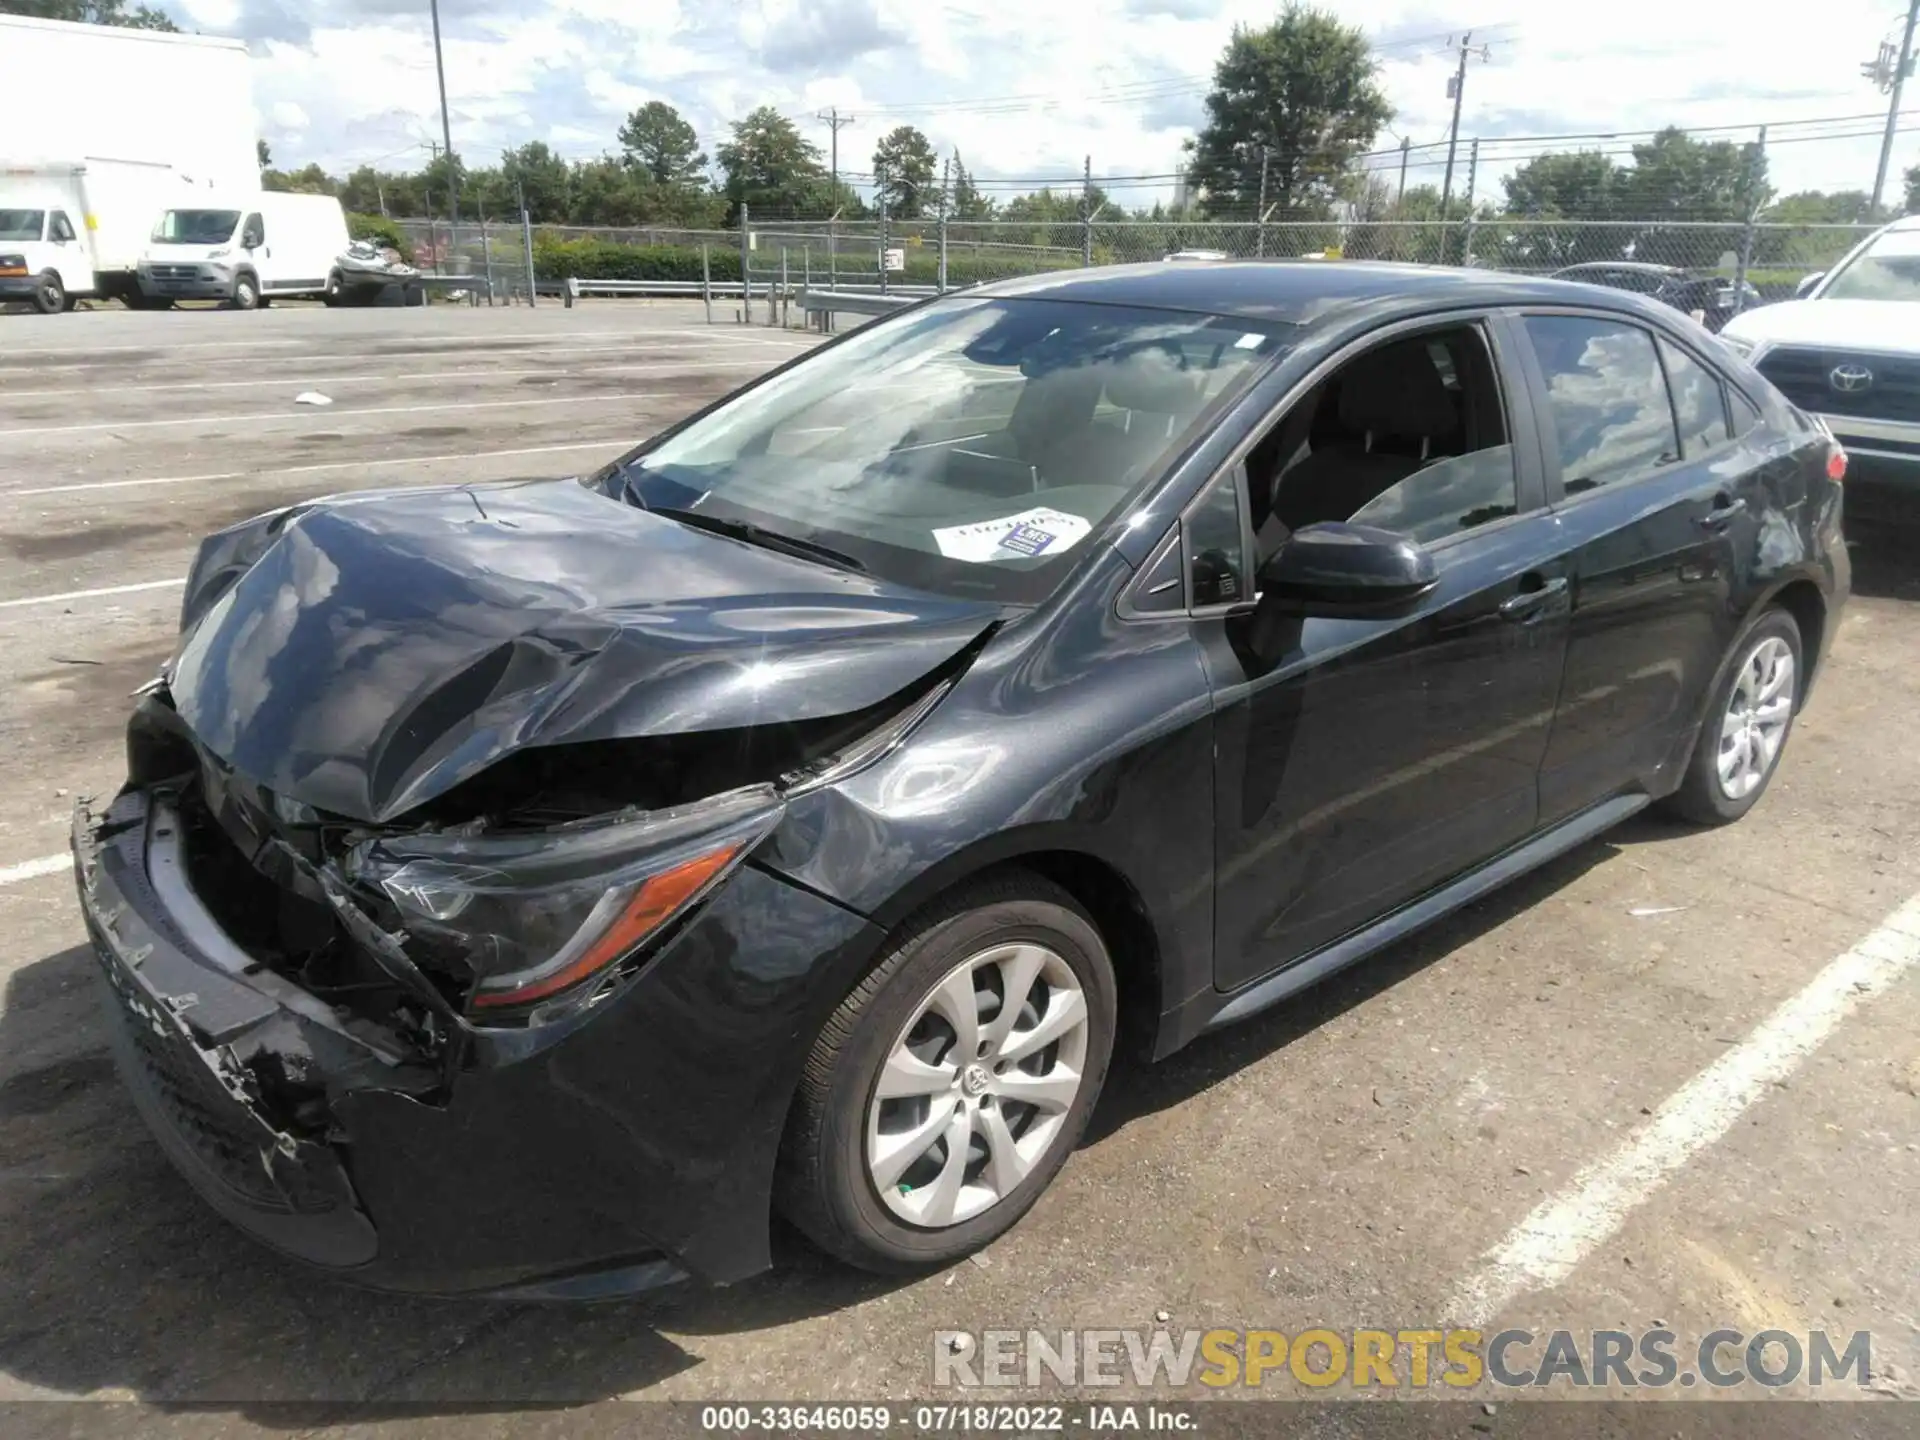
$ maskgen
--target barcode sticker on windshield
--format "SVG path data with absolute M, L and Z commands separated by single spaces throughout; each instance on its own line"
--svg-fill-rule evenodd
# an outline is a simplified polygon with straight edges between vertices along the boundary
M 1083 518 L 1048 508 L 1036 508 L 1019 514 L 963 525 L 936 529 L 931 532 L 942 556 L 973 563 L 1011 560 L 1026 557 L 1050 556 L 1065 552 L 1091 532 L 1091 524 Z

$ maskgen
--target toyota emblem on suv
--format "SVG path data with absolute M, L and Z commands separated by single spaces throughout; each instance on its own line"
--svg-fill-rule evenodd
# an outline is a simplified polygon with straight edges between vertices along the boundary
M 1851 364 L 1840 364 L 1830 371 L 1829 380 L 1831 387 L 1836 391 L 1852 393 L 1867 390 L 1872 386 L 1874 379 L 1873 372 L 1863 365 Z

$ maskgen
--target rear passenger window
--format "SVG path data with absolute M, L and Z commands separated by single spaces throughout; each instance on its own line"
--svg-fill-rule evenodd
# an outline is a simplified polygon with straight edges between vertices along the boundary
M 1733 433 L 1736 438 L 1744 435 L 1758 424 L 1761 418 L 1759 410 L 1737 390 L 1730 390 Z
M 1647 331 L 1626 323 L 1585 317 L 1535 315 L 1525 318 L 1525 327 L 1547 384 L 1565 492 L 1570 495 L 1640 476 L 1679 458 L 1673 411 L 1653 338 Z
M 1658 344 L 1671 391 L 1683 456 L 1690 460 L 1706 453 L 1729 441 L 1725 394 L 1719 378 L 1684 352 L 1661 337 Z

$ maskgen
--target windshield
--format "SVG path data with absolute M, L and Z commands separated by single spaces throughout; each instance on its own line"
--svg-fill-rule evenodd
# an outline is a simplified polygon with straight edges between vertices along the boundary
M 1920 301 L 1920 230 L 1905 230 L 1884 234 L 1830 280 L 1821 298 L 1896 301 Z
M 217 245 L 228 241 L 240 220 L 240 212 L 233 210 L 194 210 L 168 210 L 162 217 L 151 237 L 155 243 Z
M 0 209 L 0 241 L 38 241 L 42 239 L 46 212 L 42 210 Z
M 1290 325 L 1043 299 L 953 298 L 875 324 L 736 398 L 607 472 L 635 502 L 654 510 L 691 510 L 832 548 L 882 577 L 942 592 L 1019 603 L 1038 602 L 1057 584 L 1077 547 L 1159 475 L 1284 348 Z

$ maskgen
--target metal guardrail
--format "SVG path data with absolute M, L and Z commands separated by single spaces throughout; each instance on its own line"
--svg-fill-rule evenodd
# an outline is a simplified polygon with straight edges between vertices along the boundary
M 883 294 L 875 290 L 867 292 L 843 290 L 802 290 L 797 297 L 802 312 L 809 315 L 843 313 L 873 316 L 884 315 L 924 298 L 922 294 L 893 291 Z M 926 287 L 924 294 L 930 295 L 936 292 Z
M 569 307 L 578 298 L 591 295 L 649 297 L 704 297 L 737 299 L 742 297 L 744 288 L 741 281 L 618 280 L 569 277 L 564 283 L 562 293 Z M 763 284 L 755 287 L 757 292 L 764 295 L 769 287 Z

